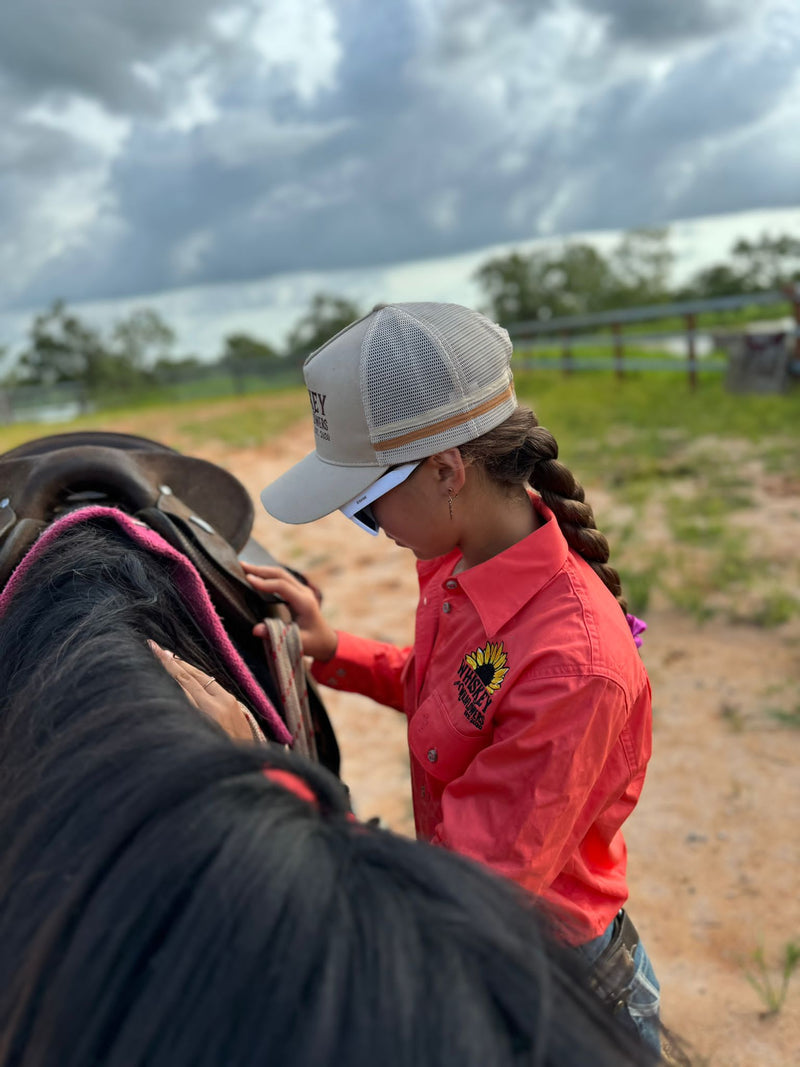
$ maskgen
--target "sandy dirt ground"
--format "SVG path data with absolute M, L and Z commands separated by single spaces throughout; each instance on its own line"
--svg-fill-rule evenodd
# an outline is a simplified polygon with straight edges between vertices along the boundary
M 800 973 L 796 974 L 781 1012 L 770 1016 L 745 976 L 760 945 L 775 983 L 786 943 L 800 940 L 800 854 L 798 826 L 800 807 L 800 731 L 781 725 L 767 708 L 797 707 L 800 666 L 800 626 L 796 620 L 773 630 L 707 623 L 703 627 L 672 611 L 656 608 L 648 613 L 649 628 L 642 651 L 654 689 L 654 754 L 642 800 L 627 826 L 632 917 L 642 933 L 662 984 L 664 1022 L 692 1043 L 698 1067 L 784 1067 L 800 1064 Z M 361 535 L 338 513 L 307 527 L 285 527 L 266 516 L 258 505 L 254 534 L 278 558 L 305 571 L 323 590 L 328 617 L 335 626 L 405 645 L 411 639 L 416 587 L 412 558 L 385 539 Z M 362 697 L 324 692 L 343 752 L 342 774 L 352 790 L 356 811 L 363 817 L 379 816 L 398 833 L 413 834 L 404 719 Z M 233 470 L 258 501 L 259 489 L 312 447 L 308 427 L 302 424 L 265 449 L 235 450 L 216 444 L 190 450 Z M 800 509 L 790 509 L 784 536 L 800 545 Z

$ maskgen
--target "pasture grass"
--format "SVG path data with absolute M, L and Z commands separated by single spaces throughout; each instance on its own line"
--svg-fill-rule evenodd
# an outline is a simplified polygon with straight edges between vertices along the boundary
M 611 371 L 567 375 L 551 370 L 519 371 L 515 375 L 519 399 L 532 407 L 559 442 L 561 458 L 599 499 L 598 524 L 611 539 L 612 563 L 619 568 L 631 609 L 640 615 L 654 606 L 656 597 L 702 623 L 714 617 L 762 627 L 777 627 L 800 613 L 800 599 L 788 590 L 800 587 L 800 566 L 791 558 L 785 568 L 766 557 L 742 520 L 753 505 L 751 480 L 754 463 L 788 497 L 800 484 L 800 387 L 778 396 L 728 394 L 720 375 L 700 372 L 694 392 L 683 375 L 666 372 L 629 373 L 620 381 Z M 236 397 L 169 399 L 142 408 L 139 403 L 89 415 L 61 424 L 19 424 L 0 428 L 0 450 L 48 433 L 82 429 L 115 429 L 157 438 L 184 451 L 216 443 L 231 448 L 262 448 L 296 422 L 307 418 L 307 397 L 303 388 L 291 385 Z
M 178 425 L 180 431 L 198 445 L 205 441 L 214 440 L 235 448 L 262 446 L 285 431 L 293 424 L 299 421 L 308 412 L 308 399 L 306 394 L 293 389 L 281 393 L 237 403 L 234 418 L 229 411 L 223 411 L 218 414 L 193 414 L 188 418 L 182 419 Z
M 567 376 L 555 371 L 523 371 L 515 375 L 518 397 L 536 411 L 541 423 L 553 432 L 561 447 L 562 456 L 569 465 L 575 457 L 576 468 L 601 474 L 610 470 L 636 475 L 639 467 L 664 476 L 675 476 L 674 466 L 682 445 L 713 435 L 722 438 L 740 438 L 768 451 L 779 466 L 784 443 L 800 449 L 800 387 L 781 395 L 743 395 L 728 393 L 719 375 L 699 372 L 696 390 L 691 391 L 684 377 L 668 372 L 632 372 L 619 381 L 611 372 L 597 372 Z
M 765 1008 L 761 1015 L 765 1017 L 772 1016 L 780 1012 L 785 1002 L 791 977 L 800 963 L 800 943 L 790 941 L 785 944 L 777 970 L 777 977 L 774 969 L 769 966 L 766 960 L 764 949 L 761 945 L 753 951 L 749 963 L 745 967 L 745 978 L 758 995 Z
M 207 442 L 218 442 L 234 447 L 264 446 L 294 423 L 301 420 L 308 411 L 308 399 L 305 391 L 293 386 L 235 397 L 229 395 L 165 400 L 163 396 L 147 405 L 137 402 L 80 416 L 67 422 L 42 423 L 38 422 L 20 423 L 0 427 L 0 451 L 6 451 L 25 441 L 50 434 L 83 430 L 116 430 L 154 437 L 169 444 L 178 441 L 177 447 L 190 447 Z
M 591 490 L 613 493 L 609 524 L 599 508 L 598 525 L 610 535 L 613 563 L 618 567 L 632 611 L 644 613 L 656 597 L 701 623 L 714 619 L 773 628 L 800 614 L 800 600 L 786 590 L 800 585 L 800 569 L 790 559 L 787 570 L 776 567 L 743 522 L 731 523 L 754 507 L 751 465 L 785 483 L 787 493 L 800 483 L 800 388 L 781 395 L 735 395 L 727 392 L 719 375 L 699 373 L 696 391 L 691 391 L 686 380 L 670 372 L 632 373 L 619 380 L 610 372 L 567 376 L 557 372 L 531 371 L 517 375 L 518 396 L 533 408 L 559 441 L 560 457 Z M 615 525 L 612 517 L 621 511 L 625 518 Z M 662 528 L 654 540 L 654 525 Z
M 800 702 L 792 708 L 780 708 L 770 707 L 766 709 L 767 716 L 780 725 L 794 729 L 800 729 Z

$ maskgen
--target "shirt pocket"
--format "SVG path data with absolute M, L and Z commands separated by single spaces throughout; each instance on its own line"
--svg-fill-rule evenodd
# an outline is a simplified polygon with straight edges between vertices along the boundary
M 461 776 L 478 753 L 489 744 L 490 738 L 488 725 L 485 734 L 467 726 L 468 733 L 456 727 L 440 694 L 435 692 L 421 703 L 410 720 L 408 730 L 408 740 L 410 751 L 418 763 L 432 776 L 444 782 L 449 782 Z

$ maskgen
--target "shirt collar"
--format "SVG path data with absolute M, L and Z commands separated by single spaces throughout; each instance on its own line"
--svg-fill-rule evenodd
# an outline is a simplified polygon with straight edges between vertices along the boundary
M 479 616 L 487 636 L 495 634 L 559 572 L 566 562 L 569 550 L 565 539 L 551 510 L 535 495 L 530 496 L 532 504 L 545 521 L 537 530 L 496 556 L 457 575 L 457 580 Z

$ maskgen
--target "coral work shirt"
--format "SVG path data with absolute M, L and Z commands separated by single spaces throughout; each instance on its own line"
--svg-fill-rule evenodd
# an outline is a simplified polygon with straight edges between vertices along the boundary
M 602 934 L 627 898 L 625 845 L 620 828 L 639 798 L 651 749 L 651 699 L 648 679 L 623 611 L 591 567 L 569 548 L 552 513 L 535 495 L 531 502 L 545 521 L 531 535 L 490 560 L 460 573 L 453 573 L 461 553 L 418 563 L 420 594 L 413 650 L 341 633 L 335 658 L 313 666 L 316 680 L 339 689 L 361 693 L 406 713 L 417 836 L 483 862 L 548 902 L 567 921 L 566 939 L 577 944 Z

